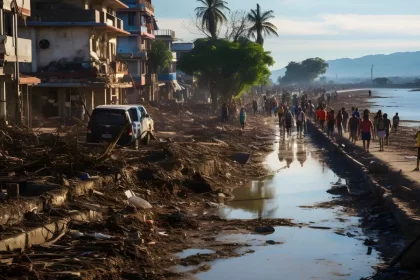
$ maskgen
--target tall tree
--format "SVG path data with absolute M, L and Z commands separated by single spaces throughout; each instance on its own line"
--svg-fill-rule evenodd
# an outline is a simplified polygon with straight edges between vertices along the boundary
M 217 38 L 218 29 L 218 25 L 227 21 L 227 17 L 224 13 L 225 10 L 230 10 L 227 6 L 227 1 L 221 0 L 196 0 L 205 6 L 195 8 L 197 18 L 201 19 L 201 24 L 204 29 L 208 30 L 212 38 Z
M 252 26 L 249 30 L 249 36 L 255 39 L 258 44 L 263 45 L 264 43 L 264 37 L 271 35 L 278 36 L 277 27 L 273 24 L 268 21 L 274 18 L 274 10 L 265 11 L 265 12 L 261 11 L 260 5 L 258 3 L 256 10 L 251 10 L 248 16 L 248 20 L 251 22 Z
M 235 11 L 229 13 L 229 19 L 227 23 L 226 24 L 226 29 L 225 38 L 234 42 L 238 42 L 248 36 L 248 31 L 251 26 L 249 21 L 248 19 L 248 15 L 246 11 Z

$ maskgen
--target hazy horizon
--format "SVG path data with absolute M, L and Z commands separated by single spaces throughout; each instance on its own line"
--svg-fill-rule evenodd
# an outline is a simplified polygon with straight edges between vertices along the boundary
M 420 7 L 415 0 L 403 0 L 397 2 L 393 0 L 358 0 L 348 1 L 344 3 L 331 0 L 262 0 L 258 1 L 227 0 L 231 10 L 248 10 L 255 8 L 257 1 L 264 10 L 273 10 L 276 17 L 272 22 L 276 25 L 280 36 L 266 38 L 265 49 L 271 51 L 276 63 L 272 69 L 281 69 L 291 61 L 300 61 L 310 57 L 320 57 L 326 60 L 345 58 L 356 58 L 368 55 L 379 54 L 390 54 L 396 52 L 411 52 L 420 50 L 420 41 L 416 38 L 420 34 L 420 30 L 415 27 L 420 25 Z M 200 5 L 196 0 L 179 0 L 177 1 L 154 1 L 159 29 L 173 29 L 179 38 L 186 42 L 194 40 L 198 36 L 185 28 L 189 26 L 191 19 L 195 17 L 194 8 Z

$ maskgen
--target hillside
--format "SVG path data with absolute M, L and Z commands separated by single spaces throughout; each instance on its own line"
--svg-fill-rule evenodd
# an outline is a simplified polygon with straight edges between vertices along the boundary
M 374 64 L 374 76 L 377 77 L 387 76 L 385 77 L 398 76 L 418 76 L 420 73 L 420 51 L 416 52 L 404 52 L 394 53 L 387 55 L 377 54 L 379 55 L 370 55 L 359 58 L 352 59 L 346 58 L 332 60 L 328 60 L 329 66 L 326 76 L 335 78 L 337 74 L 339 78 L 348 78 L 352 77 L 365 78 L 370 78 L 371 65 Z M 271 77 L 275 82 L 278 76 L 283 76 L 285 72 L 285 68 L 273 71 Z

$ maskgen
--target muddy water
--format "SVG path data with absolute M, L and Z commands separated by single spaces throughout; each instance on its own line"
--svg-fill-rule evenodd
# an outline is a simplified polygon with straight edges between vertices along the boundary
M 210 262 L 211 270 L 197 275 L 199 279 L 327 279 L 359 279 L 364 276 L 370 276 L 374 271 L 373 266 L 379 262 L 379 254 L 374 250 L 370 250 L 362 244 L 365 237 L 362 231 L 358 226 L 358 218 L 344 214 L 339 207 L 332 209 L 317 209 L 300 206 L 311 206 L 317 203 L 331 200 L 332 196 L 325 192 L 334 184 L 346 181 L 333 173 L 323 161 L 319 150 L 308 140 L 294 139 L 282 139 L 275 145 L 276 151 L 267 157 L 267 166 L 273 174 L 267 180 L 260 182 L 254 182 L 250 187 L 233 190 L 234 200 L 228 203 L 227 207 L 217 210 L 219 215 L 228 219 L 279 218 L 291 218 L 298 223 L 304 223 L 310 225 L 301 227 L 277 227 L 274 234 L 264 236 L 255 234 L 219 236 L 219 241 L 234 242 L 241 242 L 252 245 L 254 253 L 238 258 Z M 329 227 L 332 229 L 322 230 L 308 227 L 315 226 Z M 279 245 L 267 245 L 267 240 L 283 243 Z

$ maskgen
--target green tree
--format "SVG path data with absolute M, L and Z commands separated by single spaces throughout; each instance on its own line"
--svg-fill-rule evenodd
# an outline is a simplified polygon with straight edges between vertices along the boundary
M 203 29 L 208 30 L 212 38 L 217 38 L 218 28 L 219 24 L 221 24 L 227 21 L 227 17 L 224 13 L 225 10 L 230 10 L 227 6 L 227 2 L 223 0 L 196 0 L 204 5 L 195 9 L 197 18 L 201 19 L 201 25 Z
M 268 67 L 275 63 L 269 52 L 265 52 L 262 46 L 253 42 L 233 42 L 223 39 L 198 39 L 193 50 L 182 57 L 178 64 L 178 68 L 189 74 L 197 74 L 207 80 L 212 97 L 212 104 L 214 109 L 216 109 L 218 96 L 225 101 L 230 101 L 233 97 L 237 97 L 253 86 L 258 85 L 265 84 L 270 75 Z
M 271 10 L 262 12 L 259 4 L 257 4 L 256 10 L 251 10 L 248 16 L 248 20 L 251 22 L 252 26 L 249 30 L 249 37 L 256 39 L 257 44 L 264 45 L 264 36 L 273 35 L 278 36 L 277 30 L 276 26 L 268 21 L 269 20 L 274 18 L 274 12 Z
M 171 63 L 172 59 L 172 54 L 165 42 L 157 40 L 154 40 L 151 46 L 151 50 L 148 53 L 148 58 L 149 66 L 151 67 L 152 73 L 157 73 L 163 71 L 167 71 Z
M 281 81 L 283 83 L 309 83 L 321 75 L 326 73 L 328 67 L 328 63 L 324 60 L 318 57 L 316 58 L 310 58 L 303 61 L 299 63 L 291 61 L 286 67 L 286 72 Z

